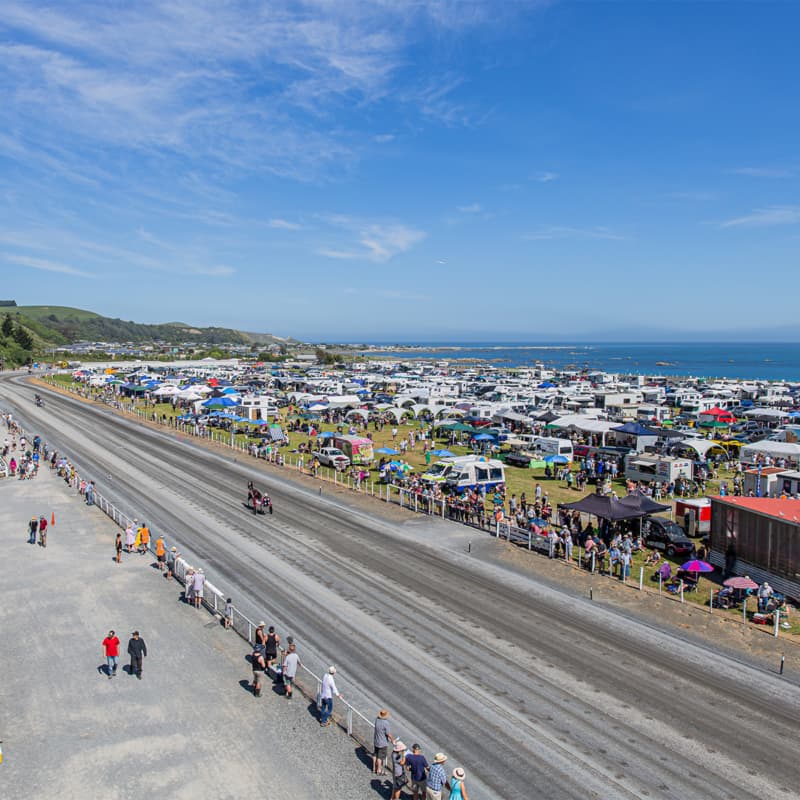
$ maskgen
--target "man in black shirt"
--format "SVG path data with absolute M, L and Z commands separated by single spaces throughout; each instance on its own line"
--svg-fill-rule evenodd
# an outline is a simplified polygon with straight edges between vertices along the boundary
M 129 641 L 127 651 L 131 658 L 130 671 L 130 675 L 136 674 L 137 678 L 141 680 L 142 676 L 142 658 L 147 656 L 147 650 L 145 642 L 141 639 L 138 631 L 134 631 L 132 637 Z

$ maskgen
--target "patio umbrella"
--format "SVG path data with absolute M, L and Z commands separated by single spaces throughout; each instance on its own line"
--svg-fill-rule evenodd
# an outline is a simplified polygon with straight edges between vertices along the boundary
M 318 438 L 321 439 L 327 439 L 335 436 L 336 435 L 332 432 L 323 432 L 318 434 Z
M 757 589 L 759 585 L 748 576 L 735 576 L 724 581 L 723 585 L 727 587 L 739 590 L 750 590 Z
M 562 455 L 549 455 L 544 458 L 544 462 L 551 464 L 565 464 L 569 463 L 569 459 Z
M 495 437 L 489 434 L 482 433 L 476 435 L 473 437 L 475 441 L 482 441 L 493 440 Z
M 713 572 L 714 568 L 713 565 L 698 559 L 692 559 L 681 565 L 681 569 L 688 572 Z

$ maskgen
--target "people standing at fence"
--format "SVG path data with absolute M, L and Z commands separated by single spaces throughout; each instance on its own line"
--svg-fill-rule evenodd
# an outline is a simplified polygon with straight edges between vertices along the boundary
M 276 634 L 274 626 L 270 626 L 265 641 L 265 656 L 268 671 L 277 659 L 278 650 L 280 643 L 280 638 L 278 634 Z
M 174 574 L 176 566 L 176 562 L 180 555 L 177 550 L 177 549 L 174 545 L 170 550 L 169 555 L 167 559 L 167 569 L 166 576 L 167 580 L 171 580 Z
M 389 711 L 381 708 L 374 723 L 374 738 L 373 773 L 379 775 L 383 774 L 385 765 L 387 761 L 387 756 L 389 743 L 394 744 L 395 738 L 390 732 Z
M 132 553 L 136 539 L 136 534 L 134 530 L 133 523 L 129 522 L 126 527 L 125 532 L 125 545 L 127 553 Z
M 115 560 L 117 564 L 121 563 L 121 555 L 123 547 L 122 538 L 122 534 L 117 531 L 115 538 Z
M 338 691 L 335 683 L 334 676 L 337 670 L 335 666 L 331 665 L 323 678 L 320 693 L 320 726 L 325 727 L 330 725 L 330 719 L 333 708 L 333 697 L 343 697 Z
M 253 676 L 253 684 L 252 682 L 253 693 L 255 697 L 260 697 L 262 690 L 262 680 L 266 666 L 263 649 L 260 645 L 256 645 L 251 656 L 251 661 Z
M 444 766 L 447 760 L 447 756 L 443 753 L 439 752 L 434 757 L 433 764 L 431 765 L 428 773 L 426 791 L 426 800 L 442 800 L 442 792 L 447 783 L 447 777 Z
M 233 625 L 234 609 L 232 601 L 232 598 L 228 597 L 225 605 L 223 619 L 223 625 L 226 630 L 232 628 Z
M 155 544 L 155 552 L 159 571 L 163 572 L 165 568 L 166 556 L 166 548 L 163 536 L 159 535 Z
M 405 772 L 406 760 L 406 746 L 403 742 L 398 740 L 394 745 L 392 755 L 392 789 L 391 800 L 399 800 L 402 789 L 408 782 Z
M 297 670 L 301 663 L 294 643 L 289 643 L 288 650 L 283 662 L 282 677 L 286 699 L 292 699 Z
M 406 756 L 406 765 L 409 770 L 409 774 L 413 796 L 413 800 L 424 800 L 426 792 L 426 777 L 429 766 L 427 759 L 421 752 L 421 748 L 419 744 L 412 744 L 412 753 Z
M 142 674 L 143 658 L 147 656 L 147 648 L 145 642 L 140 636 L 139 631 L 134 631 L 131 638 L 128 643 L 127 651 L 130 657 L 130 674 L 135 675 L 140 681 L 142 678 Z
M 116 635 L 114 630 L 110 630 L 102 643 L 103 651 L 107 661 L 107 673 L 109 680 L 116 675 L 118 666 L 120 641 Z
M 192 577 L 193 602 L 196 608 L 200 608 L 202 602 L 204 591 L 204 587 L 206 579 L 204 574 L 202 568 L 198 568 Z
M 449 787 L 450 791 L 449 800 L 469 800 L 465 783 L 465 770 L 459 767 L 454 770 L 449 783 Z
M 257 626 L 254 635 L 255 640 L 256 644 L 260 645 L 262 649 L 262 652 L 266 652 L 266 631 L 265 633 L 266 624 L 264 621 L 260 621 Z
M 29 535 L 28 544 L 35 544 L 36 542 L 38 530 L 38 518 L 34 515 L 31 519 L 29 523 Z
M 137 548 L 139 553 L 143 555 L 147 553 L 149 546 L 150 536 L 150 532 L 145 522 L 143 522 L 137 533 L 137 541 L 138 539 Z

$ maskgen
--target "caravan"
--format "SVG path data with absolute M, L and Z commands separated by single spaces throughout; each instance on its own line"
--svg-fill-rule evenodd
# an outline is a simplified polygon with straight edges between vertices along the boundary
M 533 443 L 533 449 L 539 451 L 544 457 L 551 456 L 560 456 L 564 457 L 569 461 L 573 461 L 573 448 L 571 440 L 554 437 L 545 437 L 539 436 L 534 438 Z

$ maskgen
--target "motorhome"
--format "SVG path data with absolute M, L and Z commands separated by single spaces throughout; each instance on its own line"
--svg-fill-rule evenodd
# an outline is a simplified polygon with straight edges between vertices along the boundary
M 533 439 L 532 447 L 544 456 L 563 456 L 569 461 L 573 460 L 573 448 L 571 440 L 554 437 L 546 437 L 538 436 Z
M 460 491 L 468 489 L 484 488 L 488 490 L 505 483 L 504 464 L 498 460 L 475 456 L 459 456 L 440 460 L 431 465 L 427 472 L 422 475 L 422 480 L 431 483 L 440 483 L 455 491 Z

